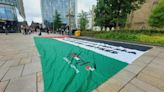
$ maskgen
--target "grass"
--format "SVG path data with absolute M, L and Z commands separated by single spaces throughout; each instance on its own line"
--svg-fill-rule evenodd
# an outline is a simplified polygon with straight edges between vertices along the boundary
M 145 32 L 145 31 L 140 32 L 142 31 L 120 31 L 110 32 L 112 31 L 108 32 L 98 32 L 92 31 L 88 32 L 84 31 L 86 32 L 82 32 L 82 36 L 86 36 L 91 37 L 102 39 L 112 40 L 123 41 L 130 42 L 141 43 L 145 44 L 158 45 L 164 46 L 164 33 L 162 33 L 156 32 L 158 33 L 152 32 L 152 33 L 149 31 Z

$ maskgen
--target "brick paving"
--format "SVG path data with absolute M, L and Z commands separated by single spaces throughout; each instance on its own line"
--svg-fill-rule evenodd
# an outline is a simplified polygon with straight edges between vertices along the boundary
M 10 34 L 8 35 L 0 34 L 0 92 L 43 92 L 44 88 L 43 85 L 41 65 L 40 60 L 38 56 L 37 51 L 35 47 L 33 42 L 32 35 L 25 36 L 21 34 Z M 152 47 L 154 48 L 150 50 L 139 58 L 133 63 L 125 68 L 110 79 L 94 90 L 93 92 L 164 92 L 164 61 L 164 48 L 160 47 Z

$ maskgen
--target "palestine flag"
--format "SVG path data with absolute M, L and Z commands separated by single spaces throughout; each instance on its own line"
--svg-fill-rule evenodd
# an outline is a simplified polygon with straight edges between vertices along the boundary
M 70 38 L 60 39 L 56 39 L 44 38 L 34 37 L 35 43 L 40 55 L 42 65 L 42 69 L 44 82 L 44 92 L 90 92 L 100 85 L 106 81 L 136 59 L 144 53 L 145 52 L 116 46 L 109 45 L 104 43 L 100 43 L 84 40 Z

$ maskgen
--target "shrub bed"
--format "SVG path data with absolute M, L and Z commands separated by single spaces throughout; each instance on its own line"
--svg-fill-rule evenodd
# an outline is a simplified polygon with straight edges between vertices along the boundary
M 81 34 L 83 36 L 94 37 L 94 38 L 115 40 L 121 41 L 134 42 L 148 44 L 156 45 L 160 45 L 164 46 L 164 31 L 160 30 L 156 31 L 158 30 L 121 30 L 117 31 L 98 31 L 100 32 L 94 31 L 82 31 Z

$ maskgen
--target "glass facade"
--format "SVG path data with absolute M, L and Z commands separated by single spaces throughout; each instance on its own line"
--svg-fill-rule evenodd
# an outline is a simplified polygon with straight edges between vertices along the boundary
M 3 20 L 17 20 L 16 15 L 15 8 L 13 6 L 3 5 L 0 4 L 0 19 Z
M 3 20 L 9 20 L 12 21 L 10 20 L 14 21 L 17 20 L 16 12 L 15 7 L 17 0 L 0 0 L 0 19 Z
M 3 32 L 5 32 L 5 30 L 8 30 L 8 32 L 17 32 L 18 30 L 17 29 L 17 25 L 18 21 L 17 20 L 16 7 L 18 7 L 19 3 L 18 4 L 18 0 L 0 0 L 0 33 Z
M 67 18 L 68 12 L 68 8 L 69 6 L 68 1 L 70 0 L 41 0 L 41 4 L 42 18 L 45 25 L 49 27 L 52 26 L 53 21 L 53 17 L 55 13 L 56 9 L 61 16 L 61 20 L 63 24 L 68 24 L 68 16 Z M 76 19 L 77 9 L 76 11 L 77 7 L 76 9 L 77 5 L 76 7 L 77 3 L 77 0 L 71 0 L 71 7 L 72 13 L 74 16 L 72 19 L 72 24 L 74 28 L 75 26 L 76 22 L 75 24 Z

